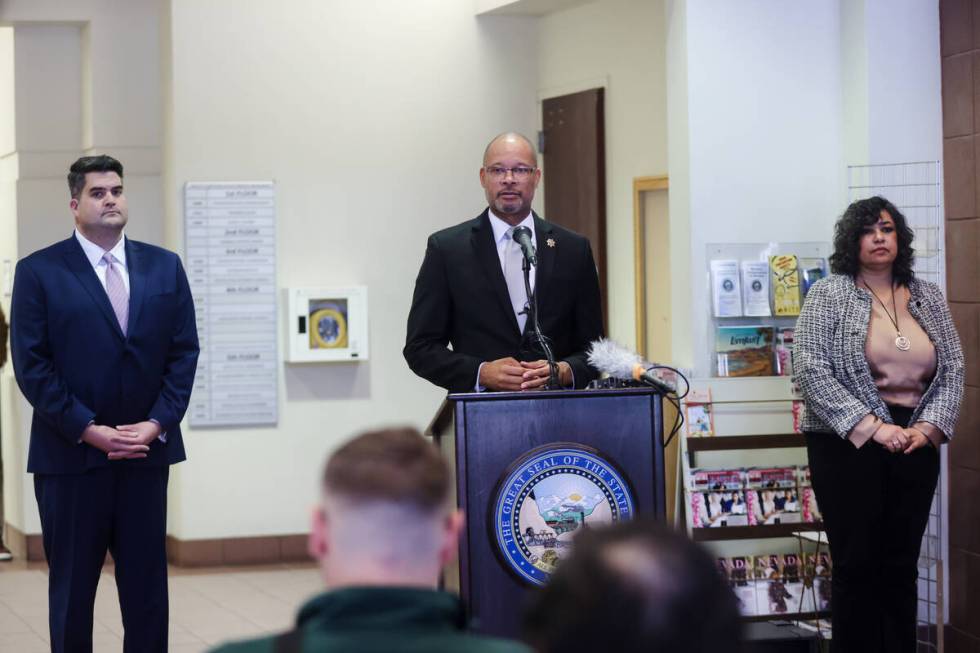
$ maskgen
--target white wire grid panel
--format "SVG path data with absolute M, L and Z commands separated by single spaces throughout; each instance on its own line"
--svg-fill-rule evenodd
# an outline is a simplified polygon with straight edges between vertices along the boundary
M 849 201 L 880 195 L 893 203 L 902 213 L 915 234 L 915 272 L 918 277 L 937 283 L 945 292 L 944 216 L 942 208 L 942 174 L 940 161 L 856 166 L 848 166 L 848 187 Z M 923 653 L 944 651 L 943 629 L 940 625 L 945 623 L 945 587 L 944 534 L 946 530 L 942 489 L 946 483 L 945 454 L 919 558 L 917 651 Z
M 918 276 L 938 284 L 945 290 L 945 278 L 941 175 L 940 162 L 933 161 L 848 167 L 848 184 L 849 202 L 877 195 L 884 197 L 893 203 L 903 214 L 915 233 L 915 271 Z

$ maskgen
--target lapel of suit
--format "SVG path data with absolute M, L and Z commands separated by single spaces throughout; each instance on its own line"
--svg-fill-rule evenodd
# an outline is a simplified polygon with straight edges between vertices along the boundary
M 100 282 L 84 251 L 74 235 L 64 242 L 65 245 L 63 255 L 68 267 L 78 279 L 83 287 L 108 321 L 115 332 L 120 338 L 124 337 L 112 307 L 105 289 Z
M 553 226 L 534 213 L 534 219 L 538 264 L 536 271 L 534 294 L 540 298 L 544 295 L 551 279 L 555 261 L 557 248 L 561 245 L 554 240 Z
M 127 269 L 129 277 L 129 304 L 128 333 L 132 333 L 137 324 L 145 293 L 146 279 L 146 271 L 142 255 L 142 249 L 139 244 L 134 242 L 127 238 L 125 244 Z
M 483 212 L 472 229 L 471 240 L 475 255 L 484 271 L 503 312 L 516 335 L 520 337 L 520 329 L 516 318 L 500 263 L 493 232 L 487 210 Z

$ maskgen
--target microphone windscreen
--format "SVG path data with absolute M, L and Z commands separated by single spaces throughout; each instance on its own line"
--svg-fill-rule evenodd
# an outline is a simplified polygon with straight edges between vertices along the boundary
M 620 379 L 634 379 L 634 367 L 643 363 L 639 355 L 623 347 L 610 339 L 603 338 L 592 343 L 588 355 L 588 362 L 599 371 Z

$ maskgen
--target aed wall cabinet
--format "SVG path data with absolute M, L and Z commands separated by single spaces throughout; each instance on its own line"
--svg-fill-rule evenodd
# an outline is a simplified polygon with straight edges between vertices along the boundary
M 343 287 L 305 287 L 285 289 L 286 299 L 286 363 L 306 363 L 367 360 L 369 356 L 368 337 L 368 292 L 365 286 Z

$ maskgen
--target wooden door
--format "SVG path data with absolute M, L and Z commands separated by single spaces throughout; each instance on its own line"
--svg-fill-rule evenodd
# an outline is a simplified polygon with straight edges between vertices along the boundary
M 604 330 L 608 333 L 606 254 L 606 205 L 604 139 L 604 89 L 598 88 L 544 100 L 542 109 L 544 190 L 544 218 L 578 233 L 590 239 L 597 266 L 601 289 Z

